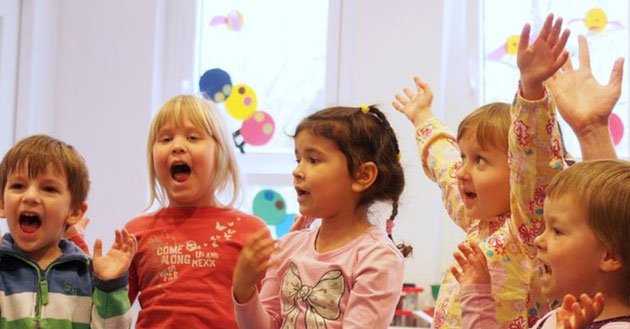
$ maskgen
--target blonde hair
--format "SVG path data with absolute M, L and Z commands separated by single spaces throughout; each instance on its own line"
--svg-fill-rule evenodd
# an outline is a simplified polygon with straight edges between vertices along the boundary
M 71 196 L 71 207 L 75 208 L 78 207 L 86 201 L 90 184 L 87 166 L 82 156 L 78 153 L 74 147 L 62 141 L 46 135 L 34 135 L 21 140 L 12 147 L 5 155 L 0 164 L 0 198 L 4 198 L 4 191 L 9 176 L 12 172 L 25 166 L 28 173 L 28 177 L 32 179 L 47 171 L 50 165 L 58 173 L 65 173 L 67 180 L 67 186 Z
M 510 104 L 500 102 L 487 104 L 477 109 L 465 117 L 459 125 L 457 133 L 457 140 L 460 141 L 468 133 L 474 131 L 476 140 L 482 149 L 486 149 L 489 147 L 498 147 L 507 152 L 508 148 L 508 135 L 511 122 L 510 113 Z
M 596 160 L 577 163 L 555 176 L 547 189 L 547 198 L 557 198 L 568 196 L 574 198 L 575 204 L 584 205 L 588 224 L 600 241 L 606 245 L 611 247 L 622 256 L 624 268 L 628 269 L 627 263 L 630 259 L 630 162 L 619 160 Z
M 157 200 L 163 206 L 167 206 L 166 192 L 157 180 L 152 153 L 153 146 L 159 130 L 167 123 L 174 123 L 176 127 L 182 126 L 184 119 L 187 119 L 198 128 L 202 129 L 216 141 L 217 145 L 215 157 L 215 171 L 211 189 L 216 193 L 231 192 L 231 198 L 227 206 L 233 206 L 239 198 L 241 191 L 241 182 L 234 152 L 230 145 L 226 127 L 220 115 L 212 103 L 202 98 L 191 95 L 179 95 L 168 100 L 160 109 L 153 118 L 149 132 L 147 143 L 147 160 L 149 173 L 150 193 L 147 209 Z

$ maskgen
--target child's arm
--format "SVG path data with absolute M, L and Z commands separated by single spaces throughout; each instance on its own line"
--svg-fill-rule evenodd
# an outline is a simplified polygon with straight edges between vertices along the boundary
M 556 328 L 563 329 L 587 329 L 600 314 L 603 310 L 604 304 L 604 296 L 598 292 L 592 300 L 587 294 L 581 294 L 579 302 L 574 296 L 569 294 L 565 295 L 561 306 L 557 312 L 557 319 Z
M 233 277 L 232 286 L 233 300 L 237 323 L 240 328 L 273 328 L 272 324 L 276 319 L 269 316 L 258 296 L 258 292 L 256 287 L 269 268 L 275 264 L 271 259 L 271 255 L 277 250 L 276 241 L 271 238 L 267 227 L 255 232 L 242 249 L 236 264 Z M 279 286 L 274 293 L 274 298 L 279 299 Z
M 126 230 L 121 231 L 115 230 L 116 239 L 112 247 L 105 256 L 102 255 L 102 243 L 99 239 L 94 244 L 93 266 L 95 286 L 92 299 L 93 301 L 91 327 L 96 329 L 107 328 L 130 328 L 132 319 L 127 289 L 128 283 L 128 279 L 126 274 L 137 248 L 137 243 L 135 237 Z
M 511 211 L 511 230 L 523 248 L 523 252 L 532 259 L 537 251 L 533 239 L 543 231 L 542 210 L 546 187 L 554 176 L 562 168 L 562 151 L 559 140 L 551 137 L 558 135 L 551 97 L 546 96 L 543 82 L 555 73 L 568 58 L 568 54 L 564 49 L 569 34 L 567 30 L 560 36 L 562 21 L 559 17 L 553 25 L 553 16 L 549 14 L 537 39 L 532 45 L 528 45 L 530 29 L 528 24 L 524 26 L 518 48 L 517 61 L 521 74 L 520 90 L 511 109 L 512 122 L 509 133 L 510 192 L 512 195 L 510 203 Z
M 461 285 L 460 293 L 462 312 L 462 329 L 482 328 L 487 329 L 499 328 L 495 316 L 495 302 L 491 292 L 491 281 L 487 262 L 482 250 L 475 244 L 473 243 L 469 246 L 462 244 L 458 245 L 459 252 L 454 253 L 454 257 L 461 269 L 461 272 L 456 268 L 452 266 L 451 271 L 455 278 Z
M 354 279 L 350 284 L 350 295 L 343 316 L 343 322 L 341 327 L 345 329 L 387 328 L 394 314 L 395 308 L 399 300 L 403 284 L 404 261 L 399 251 L 387 246 L 383 246 L 369 252 L 365 255 L 358 255 L 356 270 L 354 274 L 345 273 L 349 280 L 353 274 Z
M 456 224 L 466 231 L 471 221 L 464 215 L 464 207 L 457 186 L 456 172 L 461 162 L 461 156 L 455 138 L 448 133 L 440 121 L 433 117 L 431 106 L 433 95 L 429 85 L 414 76 L 415 92 L 410 88 L 404 88 L 404 95 L 396 94 L 396 100 L 392 104 L 395 109 L 402 113 L 416 126 L 416 139 L 424 172 L 432 180 L 436 182 L 442 191 L 442 200 L 449 215 Z
M 617 157 L 609 129 L 609 118 L 615 105 L 621 94 L 621 85 L 623 74 L 623 58 L 619 58 L 614 63 L 608 84 L 604 86 L 598 83 L 591 72 L 590 63 L 590 58 L 587 40 L 581 34 L 578 38 L 579 48 L 579 69 L 573 69 L 570 59 L 566 61 L 561 72 L 559 71 L 547 81 L 547 85 L 554 97 L 558 110 L 577 136 L 584 160 L 597 159 L 609 159 Z

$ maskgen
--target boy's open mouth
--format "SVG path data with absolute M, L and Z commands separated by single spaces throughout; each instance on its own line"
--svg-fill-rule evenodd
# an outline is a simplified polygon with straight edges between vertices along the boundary
M 33 213 L 22 213 L 19 217 L 19 224 L 22 231 L 26 233 L 34 233 L 41 225 L 41 220 L 37 214 Z
M 185 163 L 174 163 L 171 167 L 171 175 L 174 180 L 178 182 L 183 182 L 189 177 L 191 173 L 191 169 L 190 166 Z

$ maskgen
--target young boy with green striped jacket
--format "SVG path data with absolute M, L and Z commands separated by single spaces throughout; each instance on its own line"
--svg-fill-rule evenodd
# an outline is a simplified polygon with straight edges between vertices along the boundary
M 0 253 L 0 329 L 13 329 L 48 328 L 52 329 L 79 328 L 129 328 L 131 324 L 130 306 L 127 295 L 127 272 L 136 249 L 136 239 L 126 231 L 116 231 L 116 238 L 112 247 L 106 255 L 102 255 L 102 244 L 99 239 L 95 242 L 93 259 L 88 258 L 76 245 L 62 238 L 67 227 L 76 224 L 83 216 L 87 208 L 86 200 L 89 187 L 88 171 L 84 160 L 73 147 L 61 141 L 45 135 L 36 135 L 21 140 L 7 152 L 0 164 L 0 217 L 6 217 L 9 231 L 1 240 Z

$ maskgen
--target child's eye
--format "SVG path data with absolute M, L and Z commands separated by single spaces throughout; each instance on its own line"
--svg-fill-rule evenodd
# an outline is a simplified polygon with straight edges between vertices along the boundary
M 190 141 L 196 141 L 200 139 L 200 137 L 196 135 L 190 135 L 186 138 Z
M 482 165 L 486 163 L 486 160 L 482 157 L 478 156 L 476 159 L 476 163 L 480 165 Z
M 172 137 L 168 136 L 162 136 L 158 138 L 158 142 L 163 143 L 167 143 L 171 141 L 172 141 Z
M 57 187 L 53 186 L 44 186 L 43 190 L 46 192 L 51 193 L 55 193 L 59 191 L 59 189 Z
M 313 157 L 309 157 L 308 159 L 309 163 L 316 164 L 320 162 L 320 160 L 316 158 Z
M 24 188 L 24 185 L 20 183 L 13 183 L 9 185 L 9 189 L 14 189 L 12 190 L 20 189 Z
M 562 235 L 562 232 L 556 228 L 552 228 L 552 231 L 554 235 Z

